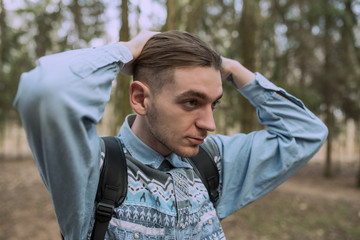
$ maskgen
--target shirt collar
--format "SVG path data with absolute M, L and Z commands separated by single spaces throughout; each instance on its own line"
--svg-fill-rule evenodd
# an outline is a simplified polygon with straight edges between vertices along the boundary
M 135 135 L 131 128 L 132 125 L 137 115 L 133 114 L 127 116 L 125 121 L 122 126 L 118 135 L 119 138 L 121 139 L 127 150 L 133 157 L 144 164 L 152 167 L 153 168 L 158 169 L 164 160 L 167 160 L 173 167 L 192 168 L 190 164 L 182 160 L 182 158 L 174 153 L 172 153 L 165 158 L 160 154 L 151 148 Z

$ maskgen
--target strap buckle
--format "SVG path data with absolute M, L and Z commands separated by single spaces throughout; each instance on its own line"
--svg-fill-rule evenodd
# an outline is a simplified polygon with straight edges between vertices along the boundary
M 97 206 L 96 213 L 96 219 L 100 221 L 101 222 L 110 221 L 111 218 L 114 211 L 114 207 L 113 205 L 102 202 L 99 202 Z

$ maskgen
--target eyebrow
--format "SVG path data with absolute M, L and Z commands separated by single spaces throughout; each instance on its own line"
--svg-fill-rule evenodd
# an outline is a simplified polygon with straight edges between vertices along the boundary
M 205 94 L 197 91 L 191 90 L 185 92 L 180 94 L 181 95 L 176 96 L 176 100 L 180 100 L 185 98 L 196 97 L 207 101 L 211 101 L 211 99 Z M 222 98 L 223 94 L 222 92 L 221 95 L 215 99 L 217 100 L 213 101 L 215 102 Z

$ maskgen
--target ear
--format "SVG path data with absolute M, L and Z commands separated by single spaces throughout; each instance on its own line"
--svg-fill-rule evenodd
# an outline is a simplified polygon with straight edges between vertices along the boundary
M 130 104 L 133 109 L 137 114 L 141 115 L 145 115 L 147 111 L 146 104 L 150 95 L 150 91 L 149 87 L 145 84 L 139 81 L 135 81 L 131 83 L 129 91 L 130 91 Z

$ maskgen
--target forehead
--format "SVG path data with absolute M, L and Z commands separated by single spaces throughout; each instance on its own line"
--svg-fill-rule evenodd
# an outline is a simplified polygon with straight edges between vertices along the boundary
M 184 96 L 195 95 L 195 96 L 200 94 L 205 96 L 211 100 L 216 99 L 221 96 L 223 91 L 221 78 L 220 71 L 215 69 L 211 67 L 189 67 L 185 68 L 178 68 L 174 70 L 173 75 L 173 80 L 171 84 L 166 84 L 164 87 L 165 94 L 169 94 L 173 96 L 177 96 L 184 95 Z

